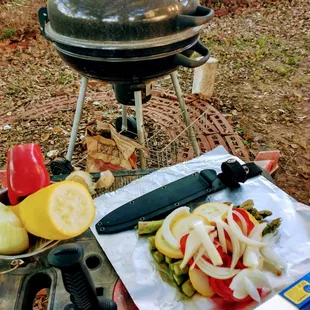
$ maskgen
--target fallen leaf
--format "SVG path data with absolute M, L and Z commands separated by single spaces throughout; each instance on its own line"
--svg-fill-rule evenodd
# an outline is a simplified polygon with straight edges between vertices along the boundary
M 91 126 L 88 126 L 86 127 L 87 135 L 94 136 L 95 134 L 95 132 Z
M 55 132 L 62 133 L 64 130 L 63 129 L 59 127 L 56 127 L 54 128 L 50 131 Z
M 292 143 L 294 144 L 290 144 L 291 147 L 295 149 L 298 149 L 299 147 L 299 145 L 297 144 Z
M 50 134 L 46 134 L 41 140 L 41 142 L 45 142 L 46 141 L 50 138 Z
M 54 158 L 59 155 L 59 151 L 57 150 L 52 150 L 48 152 L 47 152 L 46 156 L 49 158 Z
M 21 54 L 21 58 L 25 60 L 28 60 L 32 57 L 30 55 L 23 53 Z

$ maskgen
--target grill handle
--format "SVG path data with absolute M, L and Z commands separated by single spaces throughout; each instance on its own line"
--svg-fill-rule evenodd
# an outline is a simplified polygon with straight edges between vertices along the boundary
M 208 60 L 210 57 L 210 53 L 208 49 L 202 44 L 200 40 L 190 49 L 191 50 L 186 51 L 186 55 L 184 54 L 179 54 L 175 55 L 174 62 L 177 65 L 183 66 L 189 68 L 195 68 L 205 64 Z M 191 56 L 190 55 L 194 52 L 200 53 L 199 54 L 203 57 L 198 60 L 190 59 L 187 55 Z
M 45 28 L 46 23 L 49 21 L 47 7 L 43 7 L 39 9 L 38 13 L 38 17 L 40 25 L 41 34 L 43 35 L 46 40 L 51 41 L 51 39 L 46 35 Z
M 214 15 L 214 11 L 212 9 L 201 6 L 198 6 L 197 8 L 194 16 L 190 15 L 179 15 L 176 17 L 177 21 L 177 26 L 181 28 L 187 28 L 200 26 L 205 24 L 212 19 Z

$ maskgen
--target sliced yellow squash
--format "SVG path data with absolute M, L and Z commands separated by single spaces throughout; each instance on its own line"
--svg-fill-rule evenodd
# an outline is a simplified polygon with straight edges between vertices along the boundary
M 29 196 L 16 206 L 12 207 L 12 211 L 17 215 L 28 232 L 34 235 L 45 239 L 56 240 L 62 240 L 76 237 L 88 229 L 95 217 L 95 208 L 93 200 L 87 189 L 82 185 L 76 182 L 70 181 L 63 181 L 44 188 Z
M 162 228 L 160 228 L 157 232 L 155 238 L 155 245 L 158 251 L 167 256 L 170 258 L 179 259 L 183 258 L 183 254 L 182 253 L 179 249 L 175 249 L 173 248 L 167 243 L 162 234 Z
M 209 277 L 205 273 L 200 270 L 194 268 L 189 270 L 189 277 L 192 284 L 196 291 L 203 296 L 209 298 L 211 298 L 215 293 L 211 287 L 209 283 Z
M 214 221 L 219 219 L 224 220 L 226 219 L 227 214 L 229 207 L 228 205 L 223 203 L 217 202 L 208 202 L 210 203 L 205 203 L 199 206 L 194 210 L 193 214 L 200 215 L 201 215 L 207 219 L 210 223 L 210 225 L 214 225 L 215 227 L 215 223 Z

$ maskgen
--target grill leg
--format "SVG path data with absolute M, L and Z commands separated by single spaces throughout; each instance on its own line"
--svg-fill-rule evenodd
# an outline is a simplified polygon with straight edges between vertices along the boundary
M 178 100 L 182 115 L 184 121 L 188 129 L 188 135 L 193 148 L 194 152 L 196 156 L 199 156 L 201 152 L 198 144 L 196 138 L 194 130 L 192 126 L 191 127 L 190 119 L 185 103 L 181 87 L 180 86 L 179 81 L 177 75 L 177 71 L 175 71 L 171 73 L 171 77 L 173 84 Z
M 69 145 L 66 157 L 67 160 L 71 162 L 73 152 L 75 145 L 78 128 L 80 123 L 83 105 L 85 98 L 86 91 L 88 82 L 88 78 L 84 77 L 82 77 L 80 90 L 75 113 L 72 129 L 70 139 Z
M 128 130 L 127 119 L 127 106 L 123 105 L 122 106 L 122 129 L 120 129 L 124 132 L 126 132 Z
M 136 91 L 134 92 L 135 104 L 136 112 L 137 130 L 138 140 L 141 145 L 145 146 L 144 126 L 143 121 L 142 99 L 142 92 L 140 91 Z M 142 169 L 146 168 L 146 159 L 144 154 L 142 150 L 139 150 L 141 166 Z

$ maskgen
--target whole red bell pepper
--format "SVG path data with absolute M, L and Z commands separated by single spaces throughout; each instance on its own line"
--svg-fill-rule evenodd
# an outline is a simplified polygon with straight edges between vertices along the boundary
M 50 177 L 44 163 L 44 159 L 39 145 L 32 143 L 30 144 L 26 144 L 14 146 L 8 151 L 7 164 L 7 171 L 6 169 L 7 176 L 8 194 L 11 205 L 15 205 L 21 201 L 21 199 L 49 185 L 50 185 Z

